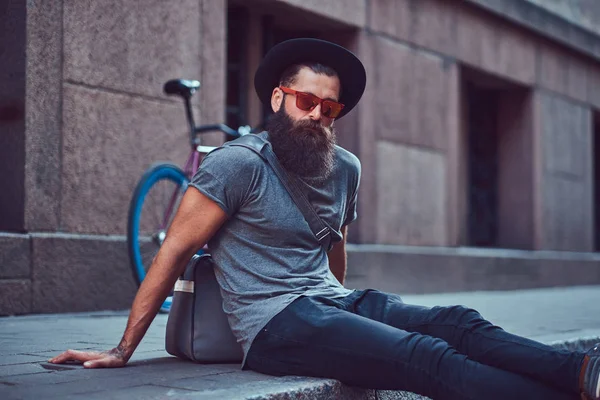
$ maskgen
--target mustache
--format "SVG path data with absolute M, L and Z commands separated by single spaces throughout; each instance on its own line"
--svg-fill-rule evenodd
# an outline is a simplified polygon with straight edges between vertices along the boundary
M 297 121 L 294 126 L 293 129 L 299 132 L 303 132 L 307 134 L 311 134 L 311 136 L 317 136 L 315 135 L 325 136 L 329 139 L 333 134 L 333 130 L 329 127 L 322 126 L 319 122 L 309 119 L 307 120 Z

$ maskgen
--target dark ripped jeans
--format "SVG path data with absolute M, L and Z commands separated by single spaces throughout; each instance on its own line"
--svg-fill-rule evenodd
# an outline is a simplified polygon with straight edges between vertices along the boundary
M 557 350 L 543 344 L 511 334 L 485 320 L 474 310 L 459 306 L 430 308 L 404 304 L 399 296 L 374 290 L 355 291 L 346 298 L 300 297 L 272 319 L 258 334 L 249 351 L 246 366 L 256 371 L 273 375 L 296 375 L 333 378 L 351 386 L 378 389 L 408 390 L 434 399 L 507 400 L 523 399 L 532 400 L 578 400 L 578 378 L 584 354 Z

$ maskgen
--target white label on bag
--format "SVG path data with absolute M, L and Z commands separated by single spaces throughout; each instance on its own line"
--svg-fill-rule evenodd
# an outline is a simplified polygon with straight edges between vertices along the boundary
M 177 280 L 174 289 L 174 291 L 185 292 L 190 293 L 194 293 L 194 281 L 182 280 Z

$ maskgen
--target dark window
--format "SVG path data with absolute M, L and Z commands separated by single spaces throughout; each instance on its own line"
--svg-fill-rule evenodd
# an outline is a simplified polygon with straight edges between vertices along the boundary
M 498 231 L 498 164 L 497 141 L 497 91 L 481 89 L 471 84 L 467 84 L 468 130 L 468 201 L 469 205 L 468 226 L 469 245 L 480 247 L 496 247 Z
M 227 39 L 227 86 L 226 109 L 226 124 L 234 129 L 240 126 L 247 124 L 247 90 L 248 86 L 247 67 L 247 44 L 248 14 L 245 8 L 233 8 L 228 10 Z

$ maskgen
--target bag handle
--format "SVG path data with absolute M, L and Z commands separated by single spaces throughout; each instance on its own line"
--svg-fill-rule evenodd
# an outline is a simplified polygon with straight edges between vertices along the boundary
M 235 145 L 249 148 L 266 160 L 280 180 L 303 215 L 313 233 L 320 245 L 327 251 L 331 250 L 332 228 L 319 217 L 312 205 L 293 178 L 288 174 L 278 161 L 270 143 L 260 136 L 255 134 L 247 134 L 233 141 L 227 143 L 227 145 Z

